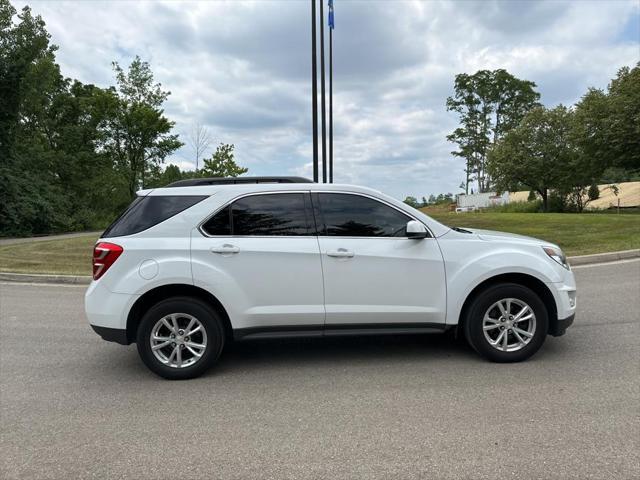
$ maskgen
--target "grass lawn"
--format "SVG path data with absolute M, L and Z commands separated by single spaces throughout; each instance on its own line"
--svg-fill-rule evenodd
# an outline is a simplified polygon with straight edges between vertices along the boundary
M 0 271 L 22 273 L 46 273 L 80 275 L 91 275 L 92 266 L 91 265 L 93 248 L 97 237 L 89 236 L 78 237 L 66 239 L 34 242 L 0 246 Z
M 446 225 L 504 231 L 537 237 L 560 245 L 569 256 L 640 248 L 640 215 L 592 214 L 493 213 L 451 213 L 443 209 L 426 211 L 426 213 Z M 0 271 L 24 273 L 45 273 L 90 275 L 92 250 L 96 237 L 83 237 L 0 246 Z
M 504 231 L 540 238 L 559 245 L 568 256 L 589 254 L 640 248 L 640 215 L 624 214 L 612 214 L 522 213 L 498 213 L 476 212 L 471 213 L 431 212 L 426 213 L 442 223 L 453 226 Z

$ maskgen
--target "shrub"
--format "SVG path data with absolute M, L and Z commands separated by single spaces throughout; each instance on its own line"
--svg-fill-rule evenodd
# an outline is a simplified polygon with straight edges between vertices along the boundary
M 542 200 L 534 200 L 536 201 L 518 202 L 513 202 L 502 205 L 498 205 L 490 207 L 483 209 L 483 211 L 491 212 L 504 213 L 536 213 L 542 211 Z

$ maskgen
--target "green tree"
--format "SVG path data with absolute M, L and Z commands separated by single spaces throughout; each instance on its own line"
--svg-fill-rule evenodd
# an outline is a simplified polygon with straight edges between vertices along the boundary
M 481 70 L 472 75 L 462 73 L 456 76 L 454 86 L 454 96 L 448 98 L 446 104 L 448 111 L 454 111 L 458 113 L 461 125 L 448 136 L 448 140 L 458 145 L 458 150 L 453 152 L 453 155 L 464 158 L 466 179 L 464 183 L 465 193 L 469 194 L 469 187 L 472 182 L 477 180 L 480 193 L 487 191 L 492 187 L 492 181 L 487 168 L 487 157 L 489 149 L 499 141 L 503 136 L 517 125 L 528 111 L 537 106 L 540 95 L 535 90 L 535 83 L 517 78 L 502 69 L 493 71 Z
M 201 176 L 216 177 L 237 177 L 247 172 L 248 168 L 241 167 L 237 165 L 234 159 L 234 145 L 221 143 L 217 148 L 211 158 L 205 159 L 203 168 L 200 172 Z
M 606 92 L 599 89 L 590 89 L 576 106 L 576 119 L 577 129 L 576 138 L 585 155 L 602 165 L 616 169 L 621 169 L 631 173 L 640 173 L 640 63 L 633 68 L 624 67 L 619 70 L 616 77 L 610 83 Z
M 404 203 L 414 208 L 419 208 L 420 206 L 416 197 L 412 196 L 408 196 L 404 199 Z
M 609 116 L 606 125 L 607 135 L 611 148 L 609 152 L 610 163 L 614 167 L 620 167 L 636 173 L 640 173 L 640 61 L 634 68 L 624 67 L 619 70 L 616 78 L 612 80 L 608 88 L 609 104 Z
M 602 181 L 611 182 L 611 178 L 633 178 L 634 171 L 640 174 L 640 69 L 637 65 L 633 70 L 626 67 L 619 70 L 616 78 L 611 81 L 607 92 L 597 89 L 590 89 L 577 104 L 574 110 L 573 129 L 571 141 L 575 146 L 577 153 L 568 169 L 564 184 L 558 188 L 567 195 L 569 205 L 580 212 L 593 198 L 595 192 L 593 186 Z
M 180 170 L 178 166 L 171 164 L 166 167 L 163 173 L 162 178 L 162 184 L 165 185 L 178 181 L 182 179 L 182 175 Z
M 164 91 L 159 83 L 154 83 L 153 75 L 149 64 L 136 57 L 126 72 L 115 61 L 113 65 L 117 84 L 116 94 L 119 101 L 114 105 L 115 109 L 102 126 L 105 136 L 104 146 L 115 161 L 118 168 L 126 178 L 130 198 L 134 197 L 137 190 L 146 186 L 145 176 L 156 171 L 168 156 L 184 144 L 178 140 L 178 135 L 171 133 L 174 123 L 164 116 L 162 106 L 171 92 Z
M 455 95 L 446 99 L 447 110 L 458 112 L 461 126 L 455 129 L 446 139 L 458 145 L 458 150 L 451 154 L 465 159 L 465 192 L 469 194 L 469 187 L 471 183 L 480 177 L 480 166 L 482 162 L 482 157 L 486 151 L 489 143 L 488 116 L 487 107 L 488 103 L 487 78 L 483 72 L 478 72 L 474 75 L 460 74 L 455 77 Z
M 625 182 L 634 181 L 640 181 L 640 171 L 635 172 L 619 167 L 608 167 L 603 173 L 601 178 L 600 183 L 604 183 L 609 184 Z
M 112 91 L 74 81 L 65 80 L 65 89 L 54 98 L 44 123 L 49 138 L 48 147 L 51 156 L 50 167 L 54 177 L 52 181 L 63 192 L 68 209 L 66 213 L 67 223 L 65 229 L 74 230 L 100 227 L 112 218 L 116 210 L 127 203 L 128 198 L 122 176 L 114 168 L 113 161 L 108 152 L 99 147 L 104 143 L 104 136 L 99 126 L 105 121 L 117 99 Z
M 561 105 L 552 109 L 538 107 L 529 112 L 517 127 L 510 131 L 489 153 L 488 167 L 499 191 L 511 190 L 514 185 L 525 185 L 539 194 L 542 198 L 544 211 L 548 211 L 549 189 L 565 186 L 568 176 L 578 155 L 571 141 L 572 133 L 572 114 L 570 110 Z
M 39 102 L 29 102 L 33 87 L 41 77 L 55 77 L 55 47 L 49 44 L 49 35 L 41 18 L 33 15 L 27 6 L 17 15 L 17 23 L 13 18 L 17 12 L 7 0 L 0 0 L 0 235 L 16 235 L 37 230 L 39 224 L 51 222 L 56 211 L 48 208 L 48 185 L 47 172 L 40 169 L 40 158 L 29 158 L 21 148 L 19 139 L 27 136 L 33 125 L 24 112 L 28 103 L 33 105 Z M 42 141 L 38 136 L 31 145 L 34 150 L 39 149 Z M 38 95 L 38 99 L 46 104 L 47 95 Z M 42 90 L 47 86 L 43 83 Z
M 181 172 L 180 168 L 174 164 L 170 164 L 162 171 L 157 172 L 152 178 L 148 179 L 148 188 L 158 188 L 163 187 L 171 183 L 187 178 L 187 174 L 188 175 L 195 172 Z
M 569 208 L 579 213 L 583 212 L 587 205 L 591 202 L 599 198 L 599 188 L 595 183 L 589 186 L 579 185 L 570 185 L 566 190 L 558 189 L 558 195 L 562 197 L 562 204 L 565 208 Z
M 29 8 L 25 7 L 14 22 L 15 9 L 5 0 L 0 0 L 0 89 L 2 96 L 0 103 L 0 218 L 0 235 L 18 235 L 85 228 L 94 222 L 99 207 L 91 208 L 90 200 L 101 191 L 96 181 L 106 165 L 104 155 L 96 151 L 97 127 L 101 113 L 100 101 L 103 91 L 96 87 L 64 79 L 55 60 L 56 47 L 50 44 L 44 21 L 38 16 L 33 16 Z
M 163 114 L 162 105 L 168 94 L 155 84 L 149 65 L 137 58 L 126 73 L 114 64 L 118 88 L 105 89 L 64 78 L 55 60 L 56 46 L 51 44 L 45 23 L 40 16 L 34 16 L 28 6 L 18 13 L 7 0 L 0 0 L 0 236 L 29 234 L 102 227 L 127 203 L 137 188 L 144 185 L 146 175 L 159 175 L 161 161 L 182 144 L 170 132 L 173 125 Z

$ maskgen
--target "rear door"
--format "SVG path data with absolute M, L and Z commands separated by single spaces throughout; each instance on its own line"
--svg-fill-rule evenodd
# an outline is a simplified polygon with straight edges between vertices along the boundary
M 319 248 L 313 225 L 309 192 L 273 192 L 247 195 L 237 199 L 217 212 L 192 234 L 192 261 L 194 282 L 215 294 L 229 312 L 233 328 L 242 330 L 239 334 L 267 333 L 275 327 L 288 327 L 292 330 L 317 330 L 320 334 L 324 321 L 323 288 Z
M 347 326 L 353 324 L 396 327 L 406 324 L 429 326 L 428 324 L 445 324 L 446 292 L 444 262 L 435 238 L 412 239 L 406 238 L 406 225 L 412 218 L 389 204 L 365 195 L 346 193 L 319 193 L 312 196 L 318 222 L 319 240 L 324 276 L 326 327 Z

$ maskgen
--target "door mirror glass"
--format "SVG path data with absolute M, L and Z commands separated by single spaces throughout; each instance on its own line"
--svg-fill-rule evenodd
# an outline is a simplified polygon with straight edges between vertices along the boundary
M 422 223 L 412 220 L 407 223 L 406 228 L 406 234 L 408 238 L 415 239 L 422 239 L 427 237 L 428 233 L 426 227 Z

